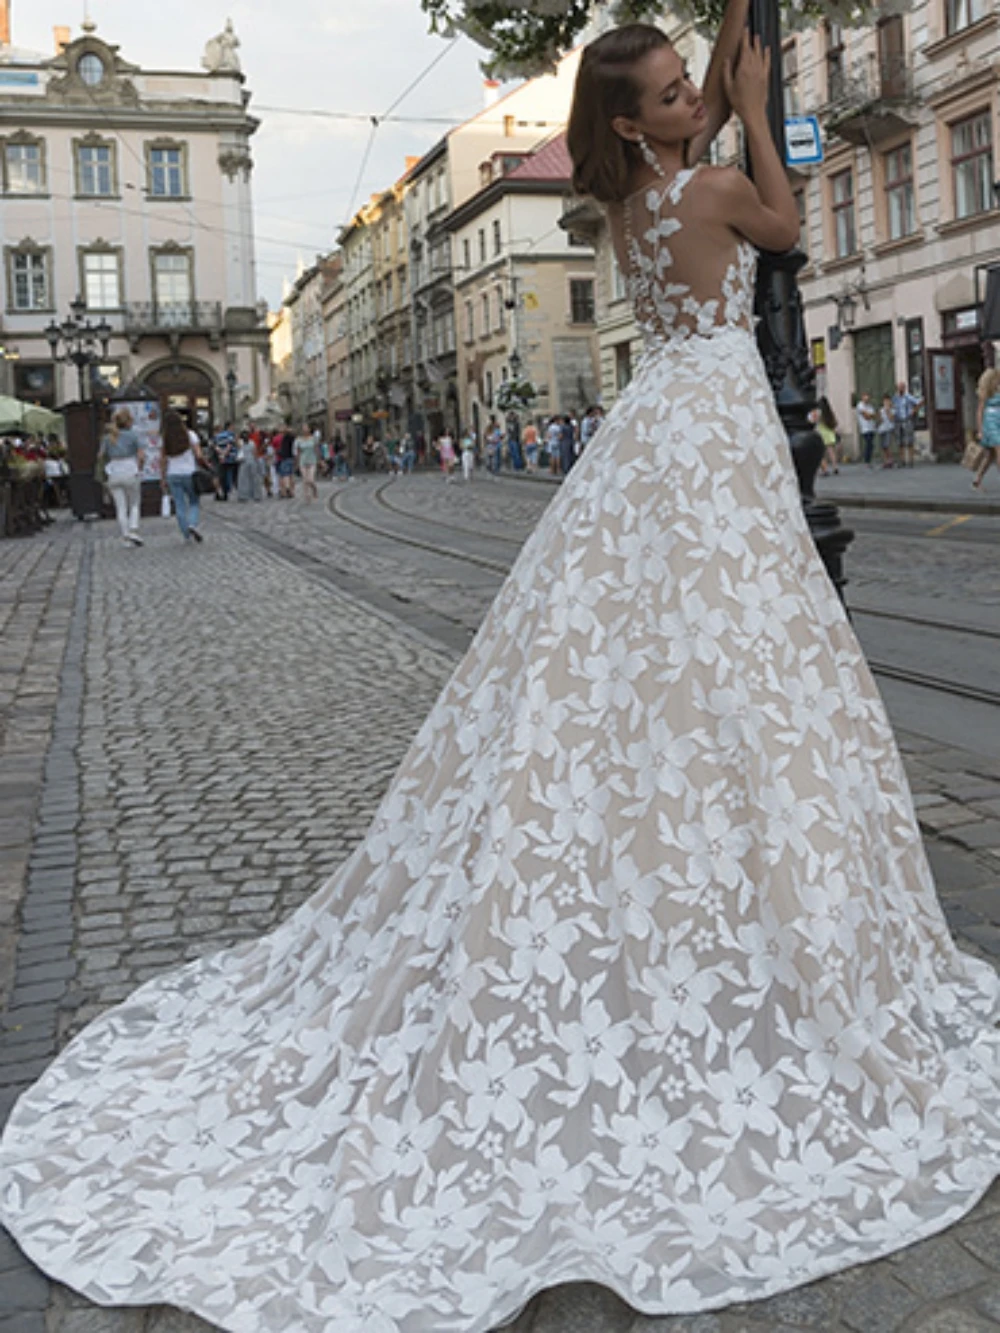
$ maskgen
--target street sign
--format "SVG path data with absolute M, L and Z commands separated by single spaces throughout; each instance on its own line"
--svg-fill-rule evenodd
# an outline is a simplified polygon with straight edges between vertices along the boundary
M 823 162 L 823 149 L 819 122 L 817 116 L 790 116 L 785 118 L 786 154 L 786 165 L 791 166 L 818 164 Z

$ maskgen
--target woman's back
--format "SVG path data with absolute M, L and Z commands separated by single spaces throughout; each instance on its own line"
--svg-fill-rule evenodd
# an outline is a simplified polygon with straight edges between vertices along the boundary
M 702 167 L 682 170 L 668 181 L 659 181 L 633 192 L 623 203 L 609 207 L 612 236 L 618 262 L 629 283 L 638 323 L 649 345 L 675 342 L 695 335 L 709 336 L 724 328 L 738 327 L 751 332 L 756 252 L 750 242 L 742 238 L 721 218 L 714 187 L 723 168 Z

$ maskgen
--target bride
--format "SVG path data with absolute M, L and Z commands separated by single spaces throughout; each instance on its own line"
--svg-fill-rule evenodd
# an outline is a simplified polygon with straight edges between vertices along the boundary
M 948 1226 L 984 1194 L 1000 1161 L 997 975 L 953 946 L 936 898 L 893 736 L 864 659 L 812 545 L 751 321 L 755 247 L 784 248 L 798 233 L 794 204 L 764 123 L 767 61 L 741 34 L 745 0 L 732 0 L 703 96 L 662 33 L 639 24 L 608 33 L 584 51 L 569 134 L 578 187 L 605 201 L 648 350 L 637 375 L 554 499 L 399 769 L 362 844 L 326 885 L 275 933 L 153 981 L 88 1027 L 16 1106 L 2 1145 L 2 1219 L 38 1265 L 103 1305 L 171 1303 L 239 1333 L 483 1333 L 510 1318 L 540 1289 L 574 1279 L 603 1283 L 644 1313 L 700 1311 L 761 1297 L 892 1251 Z M 735 170 L 693 166 L 733 107 L 753 151 L 756 186 Z

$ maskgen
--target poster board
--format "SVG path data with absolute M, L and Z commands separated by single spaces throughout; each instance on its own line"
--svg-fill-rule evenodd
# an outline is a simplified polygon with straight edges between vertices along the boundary
M 145 481 L 159 481 L 162 449 L 160 404 L 155 398 L 146 400 L 116 400 L 111 405 L 113 410 L 127 409 L 131 413 L 133 420 L 133 431 L 138 439 L 140 449 L 145 457 L 141 477 Z

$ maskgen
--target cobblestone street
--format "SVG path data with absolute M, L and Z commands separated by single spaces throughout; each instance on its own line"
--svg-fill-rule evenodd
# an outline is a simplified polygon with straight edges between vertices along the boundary
M 161 970 L 272 928 L 314 891 L 359 840 L 390 776 L 491 600 L 502 575 L 454 560 L 450 568 L 354 542 L 329 508 L 332 487 L 323 486 L 319 505 L 208 506 L 204 548 L 183 546 L 173 521 L 146 521 L 144 549 L 124 549 L 110 524 L 80 525 L 64 517 L 43 536 L 0 544 L 0 672 L 4 808 L 0 826 L 0 995 L 5 1008 L 0 1056 L 0 1118 L 70 1036 L 97 1013 Z M 763 1302 L 712 1314 L 654 1319 L 637 1315 L 602 1288 L 573 1286 L 542 1294 L 510 1328 L 520 1333 L 977 1333 L 1000 1328 L 1000 1186 L 951 1231 L 887 1259 Z M 1000 760 L 904 733 L 900 737 L 946 912 L 965 947 L 1000 962 Z M 0 1333 L 194 1333 L 210 1326 L 171 1309 L 102 1311 L 42 1277 L 0 1234 Z M 551 496 L 549 488 L 477 483 L 476 497 L 420 477 L 399 492 L 399 506 L 428 507 L 458 532 L 463 524 L 516 550 Z M 982 607 L 996 607 L 997 582 L 978 573 Z M 891 557 L 890 576 L 902 578 L 902 559 Z

